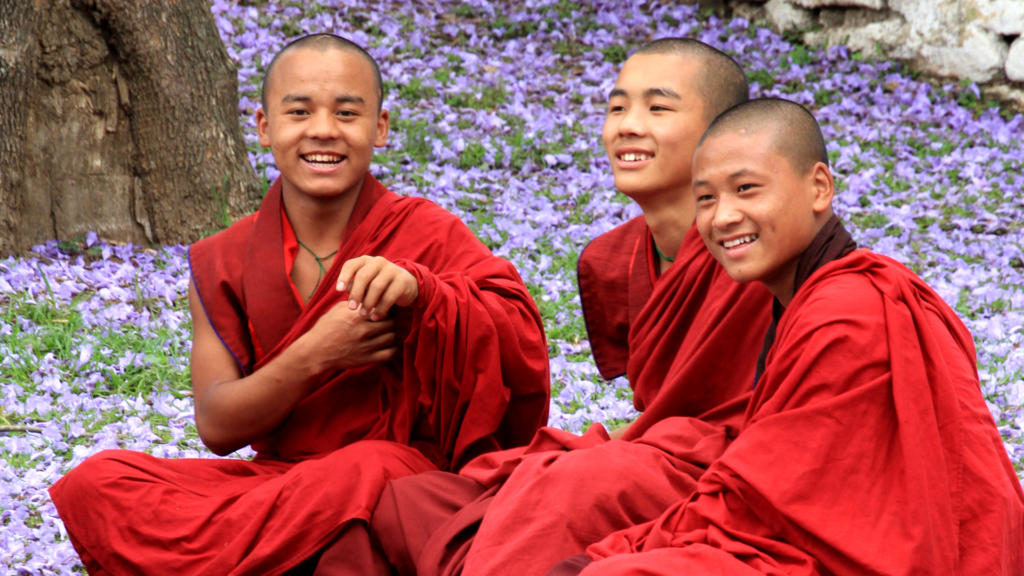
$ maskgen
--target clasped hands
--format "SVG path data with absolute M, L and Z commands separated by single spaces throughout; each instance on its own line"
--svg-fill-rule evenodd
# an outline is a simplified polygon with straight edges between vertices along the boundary
M 339 292 L 348 292 L 349 300 L 340 302 L 322 316 L 307 334 L 310 345 L 316 347 L 325 370 L 336 370 L 356 367 L 389 360 L 396 354 L 398 345 L 394 321 L 387 316 L 393 306 L 407 307 L 413 304 L 419 296 L 418 280 L 410 272 L 382 257 L 363 256 L 344 262 L 336 287 Z

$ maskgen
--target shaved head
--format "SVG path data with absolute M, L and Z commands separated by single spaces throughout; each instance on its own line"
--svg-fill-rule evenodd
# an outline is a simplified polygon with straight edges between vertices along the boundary
M 749 87 L 742 67 L 727 54 L 699 41 L 687 38 L 663 38 L 649 43 L 641 47 L 635 54 L 663 54 L 695 59 L 700 62 L 700 72 L 694 80 L 694 88 L 704 102 L 706 119 L 710 121 L 726 110 L 749 99 Z
M 376 92 L 378 96 L 378 102 L 377 111 L 381 109 L 383 97 L 383 85 L 381 73 L 378 65 L 371 55 L 358 45 L 342 37 L 327 33 L 320 33 L 301 37 L 289 43 L 275 55 L 265 73 L 261 93 L 261 103 L 265 110 L 267 103 L 267 94 L 275 65 L 283 54 L 300 49 L 308 49 L 323 52 L 331 50 L 349 51 L 358 54 L 371 66 L 376 85 Z
M 698 148 L 707 140 L 722 135 L 743 132 L 750 134 L 771 131 L 773 148 L 788 160 L 795 171 L 800 174 L 806 174 L 818 161 L 829 167 L 829 158 L 824 139 L 819 126 L 813 115 L 800 104 L 777 98 L 762 98 L 742 103 L 727 110 L 713 121 L 700 140 Z

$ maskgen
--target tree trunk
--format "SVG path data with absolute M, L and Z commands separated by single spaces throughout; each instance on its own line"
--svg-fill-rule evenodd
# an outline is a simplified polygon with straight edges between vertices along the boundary
M 144 243 L 190 243 L 259 205 L 260 187 L 248 159 L 239 123 L 236 71 L 220 39 L 206 0 L 0 0 L 0 252 L 11 253 L 50 238 L 70 239 L 94 230 L 107 239 Z

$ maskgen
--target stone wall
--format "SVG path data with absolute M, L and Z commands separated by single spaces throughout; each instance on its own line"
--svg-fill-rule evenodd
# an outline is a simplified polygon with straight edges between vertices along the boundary
M 967 79 L 980 83 L 999 84 L 1003 89 L 1018 93 L 1022 90 L 1005 85 L 1024 81 L 1024 0 L 733 0 L 727 2 L 733 14 L 755 22 L 766 23 L 778 31 L 801 34 L 808 45 L 847 44 L 851 49 L 906 62 L 913 68 L 934 76 Z

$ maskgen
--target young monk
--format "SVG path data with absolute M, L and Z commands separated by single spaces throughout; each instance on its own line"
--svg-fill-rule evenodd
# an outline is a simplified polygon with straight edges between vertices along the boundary
M 720 116 L 707 131 L 693 159 L 693 191 L 698 203 L 697 227 L 710 252 L 737 282 L 764 284 L 776 298 L 763 369 L 736 440 L 700 479 L 697 494 L 682 500 L 652 522 L 613 535 L 588 549 L 588 557 L 560 565 L 551 574 L 584 576 L 698 574 L 732 575 L 925 574 L 1019 576 L 1024 570 L 1024 495 L 980 391 L 972 336 L 943 300 L 904 265 L 856 246 L 831 209 L 834 185 L 823 138 L 813 116 L 797 104 L 768 98 L 739 105 Z
M 704 469 L 730 443 L 729 423 L 740 415 L 753 387 L 756 355 L 769 321 L 769 294 L 762 287 L 737 285 L 712 259 L 692 226 L 695 213 L 688 162 L 702 132 L 718 112 L 749 97 L 744 73 L 730 57 L 694 40 L 664 39 L 641 48 L 624 65 L 611 94 L 603 141 L 614 171 L 616 186 L 640 205 L 644 215 L 596 239 L 585 249 L 579 264 L 580 293 L 596 362 L 605 376 L 627 372 L 641 416 L 613 442 L 603 427 L 595 424 L 584 437 L 544 428 L 527 449 L 501 452 L 476 459 L 458 475 L 438 473 L 390 483 L 375 513 L 371 528 L 401 574 L 543 575 L 562 558 L 580 552 L 609 533 L 650 519 L 693 490 Z
M 387 564 L 371 549 L 365 524 L 388 480 L 429 470 L 457 469 L 481 453 L 526 444 L 547 418 L 549 395 L 548 354 L 538 311 L 511 263 L 493 256 L 458 219 L 427 200 L 394 195 L 368 173 L 374 146 L 385 146 L 389 124 L 378 66 L 363 49 L 339 37 L 323 34 L 301 38 L 281 50 L 268 69 L 258 121 L 259 141 L 272 149 L 281 177 L 270 189 L 258 213 L 191 247 L 192 279 L 189 296 L 194 328 L 191 364 L 197 430 L 207 447 L 221 456 L 251 444 L 258 454 L 254 460 L 165 460 L 130 451 L 106 451 L 87 460 L 51 488 L 53 499 L 89 574 L 282 574 L 309 558 L 302 570 L 311 571 L 320 550 L 332 545 L 319 561 L 318 574 L 391 574 Z

